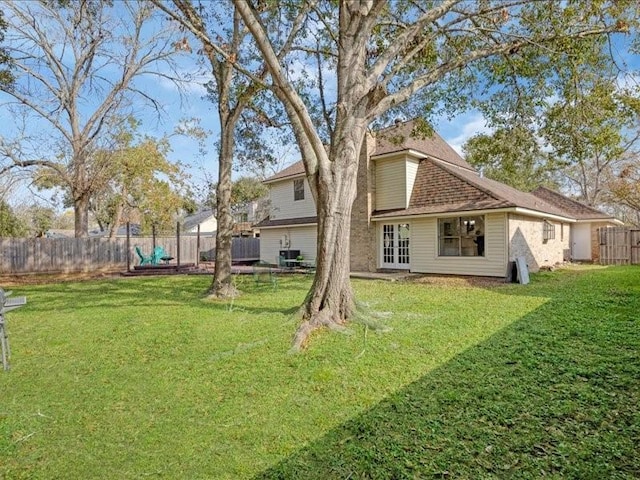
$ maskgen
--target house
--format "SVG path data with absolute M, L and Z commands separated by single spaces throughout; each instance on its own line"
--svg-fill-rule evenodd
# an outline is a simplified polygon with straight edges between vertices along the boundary
M 184 218 L 182 228 L 185 233 L 194 233 L 198 232 L 198 226 L 200 229 L 200 234 L 214 234 L 217 230 L 217 221 L 212 210 L 206 208 Z
M 569 259 L 571 228 L 577 219 L 563 209 L 539 197 L 482 177 L 437 134 L 427 137 L 412 135 L 415 123 L 411 120 L 368 135 L 360 157 L 357 185 L 358 193 L 353 206 L 350 250 L 352 271 L 375 271 L 381 269 L 402 269 L 420 273 L 471 275 L 505 277 L 516 257 L 525 256 L 531 272 Z M 310 261 L 315 260 L 316 250 L 317 216 L 314 202 L 306 180 L 302 162 L 298 162 L 267 179 L 271 204 L 270 216 L 258 224 L 261 231 L 260 257 L 262 261 L 274 262 L 280 254 L 301 256 Z
M 598 237 L 598 229 L 603 227 L 622 226 L 623 222 L 594 208 L 572 199 L 545 187 L 540 187 L 531 193 L 561 209 L 576 220 L 571 229 L 570 241 L 571 259 L 575 261 L 582 261 L 595 262 L 599 261 L 600 247 Z

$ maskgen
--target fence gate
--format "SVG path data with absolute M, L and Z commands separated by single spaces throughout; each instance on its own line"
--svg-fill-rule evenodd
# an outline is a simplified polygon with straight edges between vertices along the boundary
M 599 246 L 600 254 L 600 264 L 607 265 L 640 264 L 640 230 L 623 227 L 607 227 L 598 229 Z

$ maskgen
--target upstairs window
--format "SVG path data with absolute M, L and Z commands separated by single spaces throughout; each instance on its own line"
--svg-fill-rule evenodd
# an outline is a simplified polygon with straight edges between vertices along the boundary
M 294 201 L 303 200 L 304 200 L 304 179 L 298 179 L 294 180 Z

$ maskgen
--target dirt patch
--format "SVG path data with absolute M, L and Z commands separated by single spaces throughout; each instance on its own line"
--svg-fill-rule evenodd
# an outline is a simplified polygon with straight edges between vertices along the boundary
M 463 276 L 465 277 L 448 275 L 418 275 L 407 280 L 413 283 L 439 285 L 451 287 L 476 287 L 485 288 L 508 285 L 504 278 L 493 277 Z

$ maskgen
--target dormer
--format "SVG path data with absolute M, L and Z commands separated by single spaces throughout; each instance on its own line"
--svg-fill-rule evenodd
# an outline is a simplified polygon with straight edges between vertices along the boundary
M 377 211 L 396 209 L 403 209 L 408 207 L 420 160 L 424 155 L 411 150 L 407 150 L 400 152 L 396 152 L 372 157 L 375 167 L 375 203 Z

